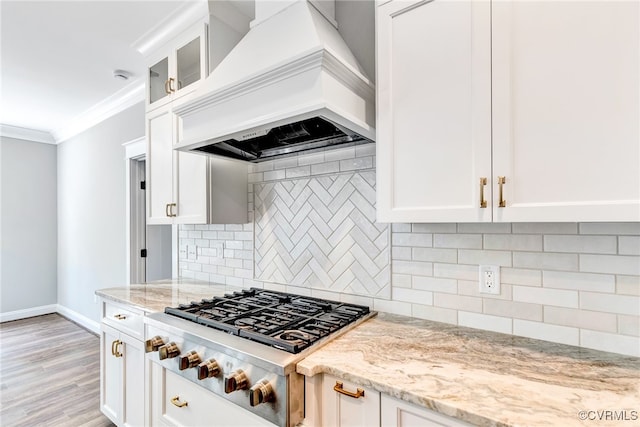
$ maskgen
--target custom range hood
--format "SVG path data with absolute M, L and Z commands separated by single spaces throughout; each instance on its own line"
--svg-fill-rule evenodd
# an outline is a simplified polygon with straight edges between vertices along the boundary
M 375 138 L 375 96 L 373 84 L 365 75 L 354 56 L 338 32 L 334 20 L 335 2 L 324 0 L 318 2 L 303 0 L 255 0 L 255 19 L 246 35 L 205 80 L 195 96 L 173 111 L 182 119 L 182 138 L 175 148 L 184 151 L 197 152 L 254 162 L 258 162 L 310 150 L 315 150 L 339 145 L 372 142 Z

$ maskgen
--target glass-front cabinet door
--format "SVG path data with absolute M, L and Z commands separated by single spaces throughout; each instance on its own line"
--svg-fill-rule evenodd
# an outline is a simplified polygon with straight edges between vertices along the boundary
M 171 82 L 169 80 L 169 58 L 166 57 L 161 60 L 150 67 L 149 70 L 148 82 L 149 86 L 149 96 L 148 103 L 151 104 L 171 94 L 169 86 Z
M 175 38 L 162 49 L 147 57 L 148 63 L 151 64 L 148 69 L 147 94 L 147 110 L 155 109 L 185 94 L 194 91 L 198 82 L 202 81 L 208 72 L 207 37 L 208 26 L 204 23 L 199 25 L 195 25 Z

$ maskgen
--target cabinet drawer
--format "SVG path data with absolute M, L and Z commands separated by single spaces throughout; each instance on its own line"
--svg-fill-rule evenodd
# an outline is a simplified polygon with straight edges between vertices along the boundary
M 380 393 L 375 390 L 363 387 L 357 384 L 325 374 L 323 379 L 322 414 L 322 425 L 329 427 L 367 427 L 380 425 Z
M 144 331 L 143 320 L 143 314 L 123 305 L 111 302 L 103 301 L 103 316 L 102 321 L 107 324 L 137 339 L 142 340 Z
M 151 383 L 155 390 L 159 390 L 159 401 L 152 404 L 152 424 L 167 426 L 205 426 L 244 427 L 248 426 L 263 427 L 275 427 L 273 424 L 216 395 L 202 387 L 187 380 L 173 372 L 154 364 L 154 371 Z

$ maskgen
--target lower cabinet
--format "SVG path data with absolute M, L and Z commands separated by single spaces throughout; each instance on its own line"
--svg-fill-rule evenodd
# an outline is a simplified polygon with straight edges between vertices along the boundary
M 303 427 L 415 427 L 446 426 L 459 427 L 472 425 L 465 422 L 431 410 L 389 396 L 372 389 L 326 374 L 322 374 L 306 378 L 306 415 Z
M 144 405 L 144 347 L 141 341 L 102 323 L 101 332 L 101 410 L 114 423 L 119 426 L 145 426 Z
M 273 427 L 275 425 L 222 398 L 156 363 L 149 362 L 150 370 L 148 389 L 151 408 L 149 426 L 189 426 L 260 427 Z

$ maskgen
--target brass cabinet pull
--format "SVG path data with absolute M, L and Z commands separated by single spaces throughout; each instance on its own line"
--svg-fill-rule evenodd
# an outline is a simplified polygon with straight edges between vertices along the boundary
M 361 397 L 364 397 L 365 393 L 363 389 L 359 388 L 357 388 L 356 393 L 352 392 L 345 390 L 344 390 L 342 382 L 336 381 L 336 383 L 333 389 L 337 392 L 344 395 L 357 399 Z
M 485 177 L 481 177 L 480 180 L 480 208 L 487 208 L 487 202 L 485 199 L 484 193 L 484 189 L 487 183 L 487 178 Z
M 115 314 L 114 317 L 115 318 L 119 320 L 123 320 L 126 319 L 126 315 L 120 314 Z
M 122 341 L 118 340 L 116 340 L 112 342 L 112 348 L 111 346 L 112 355 L 116 357 L 117 358 L 122 357 L 122 353 L 121 353 L 118 348 L 121 344 L 122 346 Z
M 188 402 L 187 401 L 181 402 L 179 396 L 173 396 L 175 397 L 171 398 L 171 403 L 175 406 L 180 408 L 183 407 L 188 406 Z
M 169 207 L 169 217 L 175 217 L 178 216 L 174 213 L 173 208 L 178 206 L 177 205 L 176 203 L 172 203 L 168 205 Z
M 165 209 L 165 214 L 168 218 L 169 217 L 171 216 L 169 212 L 170 204 L 166 204 Z
M 503 208 L 506 207 L 506 201 L 503 196 L 503 186 L 506 182 L 506 178 L 504 176 L 500 176 L 498 177 L 499 191 L 499 207 Z
M 169 78 L 168 80 L 169 84 L 168 85 L 169 89 L 169 93 L 175 92 L 175 88 L 174 88 L 173 84 L 175 80 L 174 78 Z
M 167 94 L 171 94 L 170 84 L 170 80 L 172 79 L 167 79 L 165 82 L 165 91 Z

